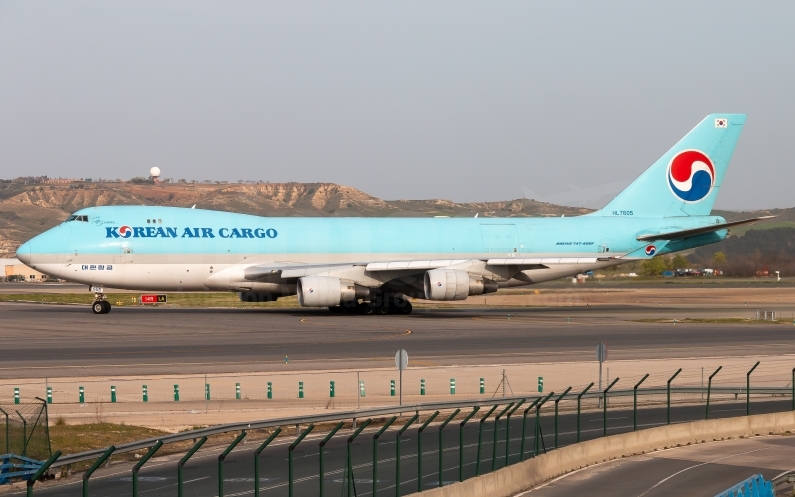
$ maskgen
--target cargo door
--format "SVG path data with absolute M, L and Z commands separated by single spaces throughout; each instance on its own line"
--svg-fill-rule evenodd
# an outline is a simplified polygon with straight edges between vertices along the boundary
M 511 257 L 518 252 L 519 246 L 518 234 L 516 225 L 512 224 L 480 224 L 481 232 L 483 252 L 489 256 L 500 257 Z

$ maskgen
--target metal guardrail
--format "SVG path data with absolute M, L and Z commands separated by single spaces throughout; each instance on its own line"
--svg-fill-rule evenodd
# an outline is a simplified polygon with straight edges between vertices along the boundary
M 718 494 L 714 497 L 775 497 L 772 482 L 768 481 L 760 474 L 756 474 Z
M 539 401 L 546 396 L 542 394 L 508 397 L 426 403 L 353 410 L 323 414 L 224 424 L 211 427 L 136 441 L 116 446 L 114 454 L 146 449 L 159 442 L 166 444 L 197 439 L 225 433 L 246 430 L 273 428 L 303 424 L 311 424 L 400 414 L 405 412 L 440 411 L 462 408 L 492 406 L 496 404 L 502 405 L 523 401 L 528 402 Z M 689 387 L 683 386 L 670 388 L 670 394 L 724 394 L 745 395 L 747 391 L 746 387 Z M 65 456 L 54 463 L 53 468 L 96 459 L 102 455 L 106 449 L 97 449 Z M 653 387 L 636 391 L 632 389 L 609 391 L 608 398 L 641 395 L 668 395 L 668 389 L 664 387 Z M 786 387 L 752 387 L 749 393 L 755 395 L 793 395 L 794 389 Z M 604 391 L 591 391 L 582 395 L 582 399 L 599 399 L 605 396 Z

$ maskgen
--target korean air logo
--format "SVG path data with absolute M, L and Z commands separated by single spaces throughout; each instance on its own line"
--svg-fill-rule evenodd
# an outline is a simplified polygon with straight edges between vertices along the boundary
M 646 255 L 651 256 L 653 256 L 656 252 L 657 248 L 653 245 L 648 245 L 645 250 Z
M 123 225 L 125 226 L 121 226 L 118 230 L 119 236 L 122 238 L 129 238 L 131 237 L 133 232 L 131 228 L 129 226 Z
M 667 172 L 667 179 L 669 187 L 674 195 L 685 202 L 690 203 L 700 202 L 708 196 L 713 186 L 715 179 L 714 167 L 709 157 L 701 151 L 695 150 L 684 150 L 676 155 L 669 164 Z

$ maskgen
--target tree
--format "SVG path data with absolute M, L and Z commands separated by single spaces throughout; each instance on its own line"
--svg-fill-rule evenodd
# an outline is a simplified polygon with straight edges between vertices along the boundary
M 672 263 L 672 269 L 684 269 L 689 267 L 689 262 L 685 256 L 678 254 L 674 256 Z
M 661 257 L 657 256 L 647 260 L 643 262 L 642 267 L 642 272 L 646 275 L 652 276 L 659 275 L 667 269 L 665 260 Z
M 713 254 L 713 262 L 716 264 L 722 264 L 726 262 L 726 255 L 722 252 L 717 252 Z

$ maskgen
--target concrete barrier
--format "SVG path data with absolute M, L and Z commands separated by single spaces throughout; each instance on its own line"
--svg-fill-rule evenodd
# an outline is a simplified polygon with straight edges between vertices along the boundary
M 723 439 L 782 433 L 795 430 L 795 411 L 700 421 L 663 426 L 588 441 L 564 447 L 497 471 L 458 483 L 412 495 L 426 497 L 508 497 L 580 468 L 605 461 L 667 448 Z

